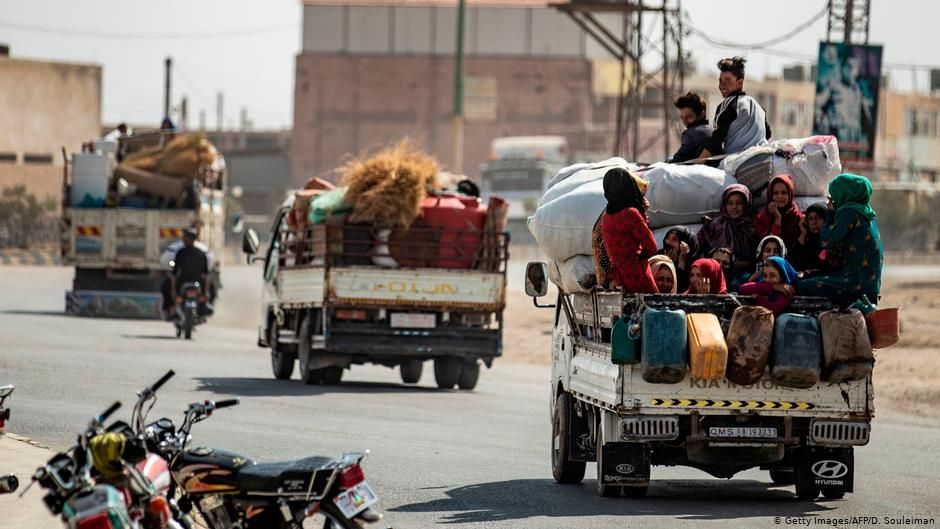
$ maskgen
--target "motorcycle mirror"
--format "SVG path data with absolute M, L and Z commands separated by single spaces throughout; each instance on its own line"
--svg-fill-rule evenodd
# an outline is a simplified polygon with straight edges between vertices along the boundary
M 13 391 L 16 387 L 12 385 L 3 385 L 5 386 L 0 386 L 0 399 L 8 397 Z

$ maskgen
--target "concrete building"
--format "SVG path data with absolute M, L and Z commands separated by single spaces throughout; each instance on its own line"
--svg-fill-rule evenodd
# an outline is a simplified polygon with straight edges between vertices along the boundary
M 271 215 L 281 203 L 288 192 L 296 186 L 291 182 L 290 158 L 291 131 L 207 131 L 208 138 L 225 157 L 228 174 L 227 186 L 230 190 L 235 186 L 241 187 L 242 195 L 237 199 L 245 213 L 252 215 Z
M 71 153 L 80 150 L 82 143 L 98 137 L 101 117 L 102 69 L 100 65 L 62 63 L 11 58 L 7 53 L 0 54 L 0 113 L 3 117 L 4 128 L 0 133 L 0 190 L 21 184 L 39 198 L 52 197 L 58 205 L 61 198 L 63 163 L 62 148 Z
M 296 62 L 292 170 L 295 183 L 313 175 L 325 175 L 348 154 L 374 148 L 407 136 L 419 142 L 447 166 L 453 159 L 452 126 L 456 13 L 456 0 L 304 0 L 303 49 Z M 565 135 L 575 151 L 592 150 L 594 61 L 607 56 L 573 21 L 540 0 L 467 0 L 466 24 L 464 173 L 476 175 L 478 165 L 487 159 L 492 138 L 510 135 Z M 598 134 L 600 149 L 609 149 L 609 140 Z M 618 23 L 609 23 L 612 33 L 619 34 Z

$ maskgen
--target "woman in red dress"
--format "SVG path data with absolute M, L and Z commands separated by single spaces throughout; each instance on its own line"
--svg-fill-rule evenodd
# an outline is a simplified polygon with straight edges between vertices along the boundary
M 602 229 L 603 243 L 608 255 L 611 266 L 609 277 L 612 284 L 629 293 L 654 293 L 658 291 L 648 261 L 658 250 L 657 243 L 648 225 L 646 214 L 649 204 L 632 175 L 622 168 L 615 168 L 606 173 L 603 181 L 604 193 L 608 203 L 602 218 Z

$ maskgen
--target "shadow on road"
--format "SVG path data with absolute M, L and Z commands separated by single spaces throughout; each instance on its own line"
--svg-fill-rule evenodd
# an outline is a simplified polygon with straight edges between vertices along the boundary
M 819 503 L 798 501 L 791 488 L 752 480 L 653 480 L 647 497 L 641 499 L 619 498 L 601 498 L 594 493 L 594 480 L 587 480 L 580 486 L 560 485 L 549 479 L 531 479 L 485 483 L 455 488 L 445 492 L 449 498 L 400 506 L 389 510 L 396 512 L 446 512 L 438 522 L 448 524 L 491 522 L 526 519 L 536 517 L 637 516 L 666 517 L 684 521 L 756 518 L 793 517 L 829 511 L 834 508 Z
M 48 316 L 63 317 L 70 316 L 61 310 L 57 311 L 45 310 L 5 310 L 0 312 L 0 314 L 33 316 Z
M 169 333 L 164 335 L 129 335 L 125 334 L 120 336 L 123 338 L 129 339 L 152 340 L 172 340 L 177 341 L 181 339 Z
M 440 392 L 436 388 L 380 382 L 360 382 L 356 381 L 346 382 L 336 385 L 305 385 L 299 380 L 279 380 L 264 378 L 236 377 L 199 377 L 195 379 L 198 383 L 197 391 L 205 391 L 225 395 L 254 396 L 304 396 L 330 394 L 378 394 L 424 392 Z

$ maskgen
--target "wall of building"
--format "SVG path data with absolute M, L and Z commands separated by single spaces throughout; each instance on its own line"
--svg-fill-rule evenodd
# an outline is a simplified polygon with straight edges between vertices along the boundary
M 452 57 L 435 55 L 327 54 L 304 53 L 297 58 L 292 146 L 292 175 L 296 185 L 312 175 L 325 175 L 348 155 L 379 147 L 405 137 L 416 140 L 447 166 L 453 158 L 452 126 L 454 63 Z M 591 118 L 591 62 L 581 58 L 511 57 L 493 55 L 469 57 L 464 61 L 467 79 L 464 154 L 464 173 L 475 176 L 479 164 L 487 160 L 491 140 L 498 136 L 553 134 L 567 135 L 575 151 Z
M 50 197 L 59 202 L 61 195 L 63 163 L 62 148 L 71 153 L 80 150 L 82 143 L 98 137 L 100 130 L 102 69 L 99 65 L 68 64 L 0 57 L 0 114 L 3 118 L 3 126 L 0 130 L 0 189 L 22 184 L 27 186 L 28 191 L 40 197 Z

